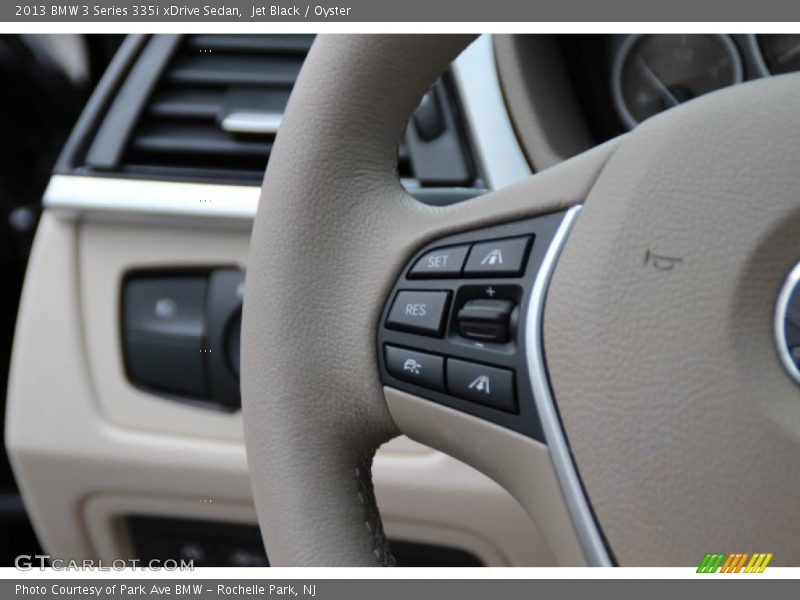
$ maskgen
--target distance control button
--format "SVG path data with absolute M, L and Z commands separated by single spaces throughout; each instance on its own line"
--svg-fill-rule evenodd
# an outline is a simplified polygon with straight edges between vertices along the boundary
M 515 394 L 514 390 L 513 371 L 450 358 L 447 361 L 447 385 L 450 393 L 456 396 L 507 412 L 516 413 L 517 409 Z
M 468 245 L 439 248 L 429 251 L 416 262 L 408 274 L 408 278 L 445 277 L 454 277 L 459 276 L 469 249 Z
M 531 236 L 511 238 L 475 244 L 470 253 L 464 271 L 464 275 L 507 276 L 518 276 L 522 274 Z
M 387 345 L 385 349 L 385 359 L 387 371 L 394 377 L 424 387 L 444 391 L 444 358 L 437 356 Z
M 449 302 L 450 292 L 446 291 L 399 291 L 388 316 L 386 326 L 390 328 L 410 331 L 412 332 L 441 337 L 445 316 Z

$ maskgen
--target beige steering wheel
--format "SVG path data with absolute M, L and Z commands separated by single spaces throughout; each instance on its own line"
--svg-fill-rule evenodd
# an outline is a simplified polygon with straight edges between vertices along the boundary
M 800 391 L 782 367 L 773 329 L 776 302 L 786 276 L 800 258 L 800 75 L 773 77 L 711 94 L 654 117 L 631 133 L 505 189 L 445 208 L 422 205 L 403 190 L 396 172 L 396 146 L 422 95 L 471 38 L 447 36 L 333 36 L 318 37 L 295 86 L 266 174 L 252 240 L 243 317 L 242 375 L 247 453 L 260 524 L 271 561 L 277 565 L 392 565 L 370 481 L 370 459 L 378 446 L 400 432 L 456 456 L 493 477 L 517 498 L 543 531 L 561 565 L 697 565 L 705 552 L 773 552 L 773 564 L 798 564 L 800 552 Z M 516 413 L 447 400 L 457 382 L 430 394 L 397 384 L 385 371 L 386 312 L 408 281 L 408 269 L 419 253 L 461 237 L 472 245 L 486 235 L 499 239 L 525 221 L 535 229 L 527 266 L 519 280 L 514 333 Z M 420 336 L 415 349 L 429 352 L 428 339 L 451 374 L 455 364 L 445 348 L 464 348 L 446 313 L 440 337 Z M 468 279 L 446 281 L 451 311 Z M 464 354 L 479 364 L 507 359 L 499 349 L 482 362 L 474 343 Z M 543 214 L 555 220 L 545 234 L 536 228 Z

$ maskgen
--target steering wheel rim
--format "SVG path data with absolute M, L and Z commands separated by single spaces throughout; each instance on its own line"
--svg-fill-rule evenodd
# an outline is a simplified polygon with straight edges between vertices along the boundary
M 676 359 L 666 368 L 627 369 L 626 362 L 648 367 L 654 355 L 637 356 L 626 311 L 647 335 L 666 335 L 682 314 L 675 310 L 657 324 L 638 303 L 643 297 L 661 307 L 657 286 L 631 285 L 631 278 L 653 269 L 641 252 L 672 258 L 675 245 L 702 251 L 684 232 L 698 236 L 719 213 L 709 202 L 694 208 L 687 200 L 693 188 L 736 210 L 728 223 L 744 241 L 736 263 L 717 257 L 728 268 L 713 284 L 729 290 L 731 280 L 742 289 L 755 264 L 769 272 L 758 280 L 777 288 L 800 249 L 787 233 L 800 213 L 792 188 L 798 183 L 796 125 L 785 125 L 800 78 L 786 77 L 727 90 L 656 117 L 632 133 L 506 189 L 446 209 L 421 205 L 403 190 L 396 173 L 395 148 L 420 97 L 471 38 L 464 36 L 320 36 L 313 46 L 293 93 L 268 166 L 253 232 L 243 315 L 242 378 L 245 436 L 256 508 L 271 562 L 277 565 L 391 565 L 393 560 L 383 532 L 370 479 L 370 461 L 377 446 L 401 432 L 462 459 L 496 479 L 516 497 L 542 529 L 561 564 L 609 564 L 606 546 L 588 543 L 585 527 L 601 529 L 620 564 L 690 564 L 708 550 L 742 551 L 748 543 L 776 552 L 776 561 L 797 559 L 800 543 L 777 529 L 778 517 L 756 513 L 746 527 L 730 527 L 730 522 L 770 495 L 747 489 L 747 481 L 729 483 L 736 459 L 712 447 L 731 436 L 701 413 L 716 376 L 697 377 L 676 397 L 669 388 L 692 363 Z M 557 264 L 544 314 L 544 349 L 552 388 L 573 458 L 584 488 L 566 490 L 552 447 L 465 414 L 383 386 L 378 376 L 376 336 L 385 300 L 407 260 L 421 246 L 449 234 L 561 210 L 586 202 Z M 759 331 L 758 381 L 779 399 L 770 417 L 758 420 L 744 454 L 755 462 L 761 445 L 782 431 L 781 443 L 772 445 L 783 462 L 797 457 L 800 423 L 797 391 L 769 352 L 765 359 L 758 320 L 748 316 L 740 329 L 728 319 L 713 322 L 740 342 L 745 333 Z M 672 272 L 671 294 L 710 289 L 704 282 L 719 264 L 688 259 Z M 659 434 L 660 449 L 675 459 L 661 481 L 636 465 L 637 456 L 648 455 L 648 439 L 641 434 L 625 445 L 632 427 Z M 687 512 L 687 500 L 701 503 L 727 485 L 738 494 L 730 515 L 706 510 Z M 800 492 L 800 481 L 782 465 L 751 476 L 766 486 L 780 484 L 783 493 Z M 768 216 L 759 219 L 731 185 L 734 181 L 752 193 L 767 190 L 772 201 Z M 746 159 L 771 174 L 769 187 L 746 182 L 731 166 Z M 703 419 L 708 439 L 684 451 L 687 407 L 693 419 Z M 693 466 L 698 456 L 707 456 L 727 476 L 722 483 L 697 481 L 711 471 Z M 579 516 L 568 499 L 585 491 L 593 509 Z M 765 129 L 785 154 L 757 150 Z M 725 370 L 741 362 L 741 347 L 724 353 Z M 754 388 L 739 393 L 727 386 L 741 412 Z M 725 422 L 741 434 L 747 421 L 736 413 Z M 677 430 L 669 432 L 654 425 L 653 411 Z M 702 340 L 714 340 L 714 329 L 695 325 Z M 642 416 L 626 414 L 624 403 L 635 399 Z M 686 214 L 673 216 L 666 201 L 679 202 Z M 793 517 L 798 509 L 781 500 L 782 516 Z M 697 313 L 705 314 L 707 298 L 697 292 Z M 630 513 L 645 520 L 638 533 L 630 524 Z M 768 245 L 769 232 L 781 234 L 780 244 Z M 669 522 L 657 516 L 674 502 Z M 754 146 L 736 147 L 737 135 Z M 619 298 L 624 285 L 631 287 L 630 297 Z M 708 153 L 713 146 L 726 151 L 718 157 Z M 718 242 L 725 231 L 711 231 Z

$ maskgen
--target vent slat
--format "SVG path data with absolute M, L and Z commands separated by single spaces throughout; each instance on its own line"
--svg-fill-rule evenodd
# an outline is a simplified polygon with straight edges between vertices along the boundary
M 277 86 L 292 87 L 302 67 L 303 57 L 291 58 L 280 56 L 273 57 L 265 56 L 244 56 L 198 55 L 184 57 L 178 60 L 167 73 L 166 82 L 175 85 L 214 85 L 225 86 L 232 85 Z
M 204 124 L 186 125 L 159 124 L 142 127 L 133 138 L 130 145 L 132 151 L 142 154 L 205 155 L 263 157 L 265 161 L 272 147 L 272 142 L 256 138 L 244 140 L 228 135 L 212 126 Z
M 165 91 L 156 95 L 147 109 L 147 115 L 150 117 L 166 119 L 179 119 L 216 118 L 223 98 L 223 92 L 218 91 L 196 90 L 181 90 Z
M 185 166 L 178 164 L 172 164 L 168 166 L 148 164 L 130 163 L 122 166 L 121 173 L 139 176 L 151 176 L 156 175 L 168 177 L 172 179 L 197 179 L 198 165 Z M 203 168 L 203 176 L 211 179 L 232 181 L 258 184 L 263 178 L 265 163 L 259 167 L 248 164 L 237 164 L 224 168 L 216 166 L 208 166 Z

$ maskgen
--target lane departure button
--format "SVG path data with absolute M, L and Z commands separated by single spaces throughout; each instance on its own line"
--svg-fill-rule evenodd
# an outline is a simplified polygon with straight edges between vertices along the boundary
M 522 274 L 531 236 L 525 236 L 480 243 L 474 245 L 469 255 L 464 271 L 465 275 L 508 276 L 518 276 Z
M 386 345 L 385 350 L 385 359 L 387 371 L 396 378 L 428 388 L 444 391 L 444 361 L 443 357 Z
M 445 277 L 455 277 L 459 276 L 469 249 L 468 245 L 439 248 L 429 251 L 416 262 L 408 274 L 408 278 Z
M 410 331 L 412 332 L 441 337 L 445 316 L 449 302 L 450 292 L 446 291 L 399 291 L 396 297 L 388 316 L 386 325 L 390 328 Z
M 494 408 L 513 413 L 517 412 L 516 400 L 514 390 L 513 371 L 450 358 L 447 361 L 447 385 L 449 390 L 453 395 Z

